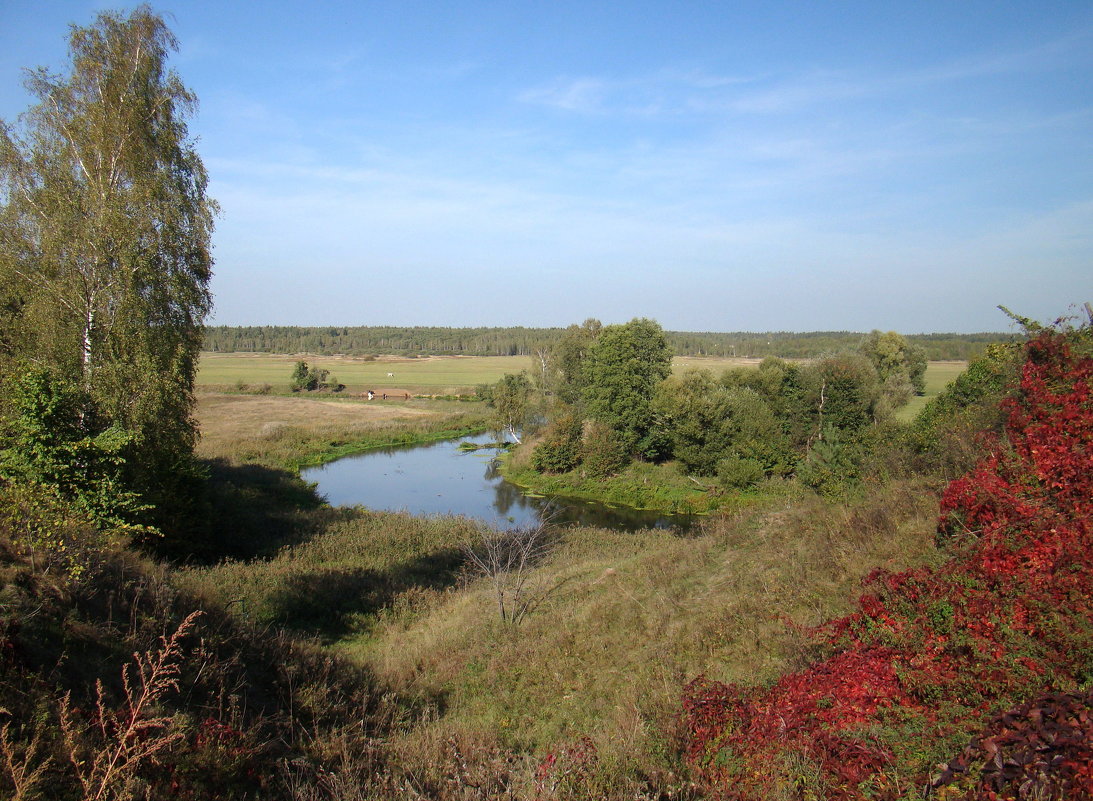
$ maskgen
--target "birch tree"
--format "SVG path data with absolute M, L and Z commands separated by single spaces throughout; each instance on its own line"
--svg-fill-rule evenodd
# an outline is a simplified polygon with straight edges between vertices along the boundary
M 506 374 L 491 388 L 489 404 L 495 411 L 495 421 L 502 431 L 506 433 L 517 443 L 521 443 L 520 433 L 529 416 L 531 404 L 532 388 L 530 381 L 524 373 L 518 374 Z
M 97 419 L 131 432 L 133 480 L 149 489 L 190 459 L 195 439 L 192 390 L 204 319 L 210 308 L 211 236 L 217 204 L 206 196 L 207 174 L 190 138 L 186 122 L 196 109 L 196 98 L 166 61 L 178 44 L 164 22 L 145 5 L 127 16 L 104 12 L 88 27 L 72 26 L 69 39 L 70 68 L 66 75 L 39 68 L 26 71 L 25 84 L 37 101 L 14 126 L 0 120 L 0 305 L 11 330 L 0 342 L 9 365 L 17 360 L 34 363 L 81 387 L 95 407 Z

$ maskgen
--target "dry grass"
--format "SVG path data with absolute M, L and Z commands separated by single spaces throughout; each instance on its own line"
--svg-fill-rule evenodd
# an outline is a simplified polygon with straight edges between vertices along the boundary
M 278 430 L 289 426 L 316 431 L 327 426 L 341 426 L 351 430 L 357 428 L 373 429 L 396 420 L 411 420 L 438 414 L 436 407 L 428 407 L 426 401 L 354 402 L 327 400 L 306 396 L 294 397 L 199 393 L 196 413 L 201 429 L 200 456 L 225 455 L 226 446 L 240 439 L 268 437 Z
M 272 465 L 291 466 L 312 462 L 326 454 L 332 457 L 348 452 L 378 445 L 429 439 L 437 431 L 482 427 L 484 419 L 479 404 L 427 400 L 367 401 L 303 396 L 234 395 L 204 392 L 198 394 L 196 412 L 201 434 L 197 455 L 209 459 L 223 458 L 235 462 L 259 462 Z
M 848 610 L 861 578 L 875 565 L 897 568 L 931 557 L 936 499 L 920 485 L 886 488 L 882 496 L 845 510 L 810 497 L 788 506 L 711 521 L 700 534 L 683 538 L 661 531 L 625 533 L 583 528 L 566 531 L 552 558 L 532 578 L 546 597 L 519 625 L 500 623 L 489 583 L 477 580 L 460 589 L 420 591 L 394 599 L 374 622 L 338 646 L 401 695 L 438 708 L 438 718 L 426 727 L 436 732 L 475 732 L 496 737 L 509 747 L 541 750 L 588 735 L 616 779 L 652 770 L 676 771 L 675 723 L 682 684 L 701 673 L 717 679 L 752 684 L 770 680 L 805 660 L 811 646 L 788 623 L 811 626 Z

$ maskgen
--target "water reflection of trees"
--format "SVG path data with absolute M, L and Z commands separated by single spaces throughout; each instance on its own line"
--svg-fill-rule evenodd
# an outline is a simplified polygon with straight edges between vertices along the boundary
M 526 496 L 519 487 L 504 480 L 500 471 L 500 460 L 495 458 L 487 462 L 484 477 L 487 483 L 492 483 L 494 494 L 493 507 L 501 517 L 516 517 L 511 514 L 514 508 L 521 512 L 530 511 L 534 519 L 542 520 L 545 515 L 549 514 L 553 523 L 561 525 L 579 525 L 628 530 L 677 527 L 685 530 L 691 527 L 692 521 L 685 516 L 664 516 L 654 512 L 632 509 L 610 508 L 599 504 L 571 499 L 551 498 L 534 498 Z
M 505 517 L 510 516 L 510 512 L 514 507 L 520 510 L 535 508 L 530 499 L 523 495 L 519 487 L 501 479 L 499 459 L 492 459 L 487 462 L 485 474 L 485 481 L 493 483 L 494 498 L 493 506 L 500 516 Z M 538 513 L 534 516 L 538 519 Z
M 608 507 L 595 503 L 566 498 L 537 498 L 524 495 L 521 489 L 503 479 L 497 457 L 484 460 L 484 473 L 479 473 L 474 460 L 481 459 L 482 453 L 456 453 L 462 463 L 450 461 L 458 441 L 379 450 L 348 458 L 345 468 L 359 464 L 363 477 L 350 482 L 354 488 L 350 497 L 339 502 L 364 504 L 374 508 L 390 508 L 384 504 L 408 482 L 415 490 L 426 494 L 441 493 L 451 502 L 451 512 L 498 522 L 503 527 L 532 525 L 546 514 L 550 515 L 552 525 L 583 525 L 626 530 L 671 526 L 687 528 L 690 522 L 686 518 L 661 516 L 656 513 Z M 443 482 L 431 490 L 429 481 L 438 476 L 445 479 L 467 477 L 458 488 Z M 431 513 L 416 507 L 412 497 L 406 496 L 401 507 L 412 513 Z M 319 482 L 321 492 L 325 481 L 330 480 L 326 474 L 304 473 L 306 479 Z M 382 476 L 366 471 L 382 459 Z M 483 485 L 475 480 L 475 474 L 482 475 Z M 485 440 L 482 436 L 471 441 Z

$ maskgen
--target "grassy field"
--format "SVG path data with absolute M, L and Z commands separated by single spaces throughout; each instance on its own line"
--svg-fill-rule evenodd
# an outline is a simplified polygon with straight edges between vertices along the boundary
M 933 361 L 928 363 L 926 374 L 926 390 L 924 395 L 912 397 L 909 403 L 896 413 L 896 418 L 903 422 L 909 422 L 918 414 L 930 399 L 938 395 L 949 383 L 957 378 L 967 367 L 967 361 Z
M 274 396 L 199 392 L 196 414 L 201 434 L 197 455 L 211 459 L 221 458 L 292 468 L 383 445 L 422 442 L 438 438 L 460 436 L 471 430 L 482 430 L 485 426 L 485 416 L 480 403 L 412 399 L 369 402 L 336 396 Z
M 470 391 L 478 384 L 497 382 L 503 375 L 532 369 L 532 360 L 528 357 L 431 357 L 413 359 L 387 356 L 372 360 L 349 357 L 302 356 L 266 354 L 233 354 L 203 353 L 196 382 L 200 386 L 231 387 L 240 382 L 253 386 L 269 384 L 275 393 L 289 391 L 291 373 L 297 360 L 304 359 L 309 365 L 326 369 L 345 386 L 347 392 L 358 394 L 370 389 L 379 393 L 454 394 Z
M 523 356 L 495 357 L 434 356 L 414 359 L 386 355 L 374 360 L 350 357 L 307 356 L 268 354 L 238 354 L 202 353 L 197 380 L 198 385 L 208 387 L 231 387 L 241 382 L 253 387 L 269 384 L 274 392 L 288 392 L 291 372 L 299 359 L 327 370 L 347 387 L 346 391 L 358 394 L 370 389 L 380 393 L 405 391 L 422 394 L 454 394 L 471 391 L 476 385 L 495 382 L 508 373 L 530 372 L 535 364 L 532 358 Z M 718 373 L 730 367 L 757 366 L 760 360 L 708 357 L 678 357 L 672 361 L 675 371 L 702 368 Z
M 237 354 L 203 353 L 197 378 L 199 388 L 230 388 L 242 383 L 254 388 L 269 384 L 273 392 L 288 392 L 293 365 L 299 358 L 327 370 L 346 386 L 346 393 L 359 394 L 371 389 L 379 393 L 444 394 L 469 393 L 476 385 L 495 382 L 506 374 L 533 370 L 532 357 L 485 357 L 435 356 L 415 359 L 387 356 L 372 360 L 350 357 L 316 357 L 269 354 Z M 967 367 L 964 361 L 929 362 L 926 375 L 927 391 L 925 396 L 914 398 L 900 414 L 900 419 L 909 420 L 935 395 Z M 729 367 L 758 366 L 759 359 L 708 357 L 675 357 L 672 368 L 676 373 L 691 369 L 706 369 L 718 374 Z

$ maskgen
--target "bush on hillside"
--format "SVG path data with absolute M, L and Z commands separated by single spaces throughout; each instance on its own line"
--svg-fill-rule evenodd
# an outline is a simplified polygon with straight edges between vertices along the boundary
M 1041 771 L 1014 769 L 994 756 L 1003 753 L 999 748 L 974 751 L 996 729 L 984 728 L 996 716 L 1040 694 L 1086 686 L 1093 675 L 1093 344 L 1089 329 L 1042 332 L 1026 345 L 1019 384 L 1003 402 L 1004 434 L 977 467 L 945 490 L 938 533 L 951 558 L 941 566 L 890 573 L 877 569 L 868 580 L 855 613 L 831 622 L 817 632 L 820 646 L 831 654 L 769 687 L 744 688 L 698 678 L 685 689 L 690 761 L 722 797 L 731 799 L 765 799 L 775 792 L 825 798 L 903 798 L 913 787 L 926 788 L 935 765 L 953 754 L 978 733 L 972 752 L 991 758 L 965 760 L 967 772 L 954 780 L 953 794 L 943 787 L 938 795 L 954 798 L 1089 797 L 1093 793 L 1093 776 L 1075 768 L 1075 752 L 1060 740 Z
M 756 485 L 763 479 L 764 475 L 763 467 L 756 459 L 737 456 L 732 456 L 722 459 L 718 464 L 717 475 L 720 485 L 727 490 L 747 489 Z

